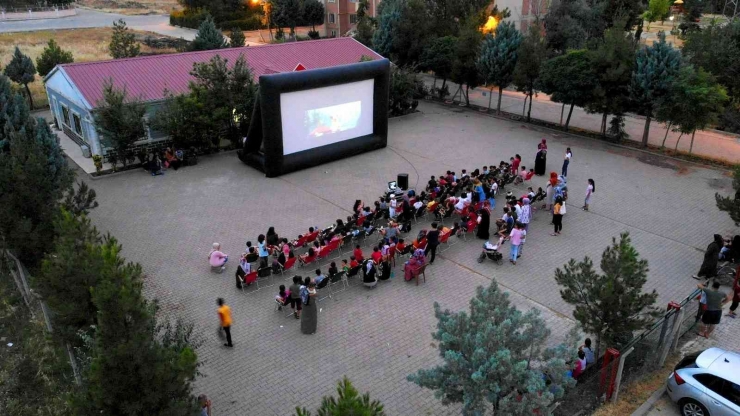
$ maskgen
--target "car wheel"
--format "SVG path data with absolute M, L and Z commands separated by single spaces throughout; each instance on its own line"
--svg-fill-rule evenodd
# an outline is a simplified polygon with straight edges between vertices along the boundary
M 684 399 L 679 402 L 680 407 L 682 416 L 709 416 L 707 409 L 703 405 L 696 401 L 691 399 Z

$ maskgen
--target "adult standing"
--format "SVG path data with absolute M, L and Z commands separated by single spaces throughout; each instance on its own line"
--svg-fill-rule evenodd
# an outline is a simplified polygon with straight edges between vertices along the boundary
M 303 311 L 301 315 L 301 332 L 304 334 L 313 334 L 317 331 L 318 312 L 316 302 L 316 298 L 317 292 L 316 287 L 316 283 L 312 282 L 309 280 L 307 283 L 307 287 L 303 288 L 302 300 L 304 304 L 303 307 Z
M 201 409 L 199 416 L 212 416 L 211 409 L 211 402 L 205 394 L 202 394 L 198 396 L 199 405 Z
M 550 235 L 555 236 L 559 236 L 562 229 L 563 210 L 564 204 L 562 197 L 556 197 L 555 204 L 553 208 L 553 213 L 552 222 L 554 226 L 554 232 Z
M 595 191 L 595 183 L 593 179 L 588 179 L 588 185 L 586 191 L 585 201 L 584 203 L 583 210 L 588 211 L 590 203 L 591 203 L 591 197 L 592 195 Z
M 568 168 L 572 155 L 571 149 L 568 146 L 565 153 L 564 160 L 562 168 L 562 176 L 567 177 L 568 173 Z
M 269 252 L 267 248 L 266 237 L 261 233 L 258 237 L 258 252 L 260 260 L 260 268 L 268 266 L 268 262 Z
M 531 207 L 529 198 L 523 198 L 522 201 L 521 214 L 519 218 L 519 221 L 522 225 L 525 231 L 528 231 L 528 227 L 531 220 Z
M 280 242 L 280 239 L 274 228 L 275 227 L 270 226 L 268 230 L 266 236 L 266 242 L 268 246 L 278 246 Z
M 705 253 L 703 262 L 698 273 L 692 276 L 693 278 L 698 280 L 704 278 L 709 279 L 717 276 L 717 265 L 720 251 L 724 244 L 722 236 L 716 233 L 713 237 L 714 241 L 708 245 Z
M 433 263 L 435 259 L 437 246 L 439 245 L 439 240 L 440 232 L 438 229 L 438 224 L 435 222 L 431 224 L 432 230 L 428 232 L 426 236 L 427 242 L 427 246 L 424 253 L 425 256 L 431 252 L 431 258 L 429 264 Z
M 477 220 L 478 226 L 476 234 L 477 237 L 484 240 L 488 240 L 490 236 L 489 230 L 490 228 L 490 211 L 488 206 L 484 205 L 478 212 L 478 216 Z
M 231 310 L 229 306 L 225 304 L 224 298 L 218 298 L 217 301 L 218 308 L 218 312 L 221 328 L 224 332 L 226 336 L 226 342 L 223 346 L 229 347 L 233 347 L 232 339 L 230 330 L 232 323 Z
M 535 174 L 541 176 L 545 174 L 546 168 L 547 147 L 545 139 L 542 139 L 542 142 L 538 144 L 538 149 L 535 160 L 535 169 L 534 167 Z
M 738 266 L 732 288 L 733 292 L 732 302 L 728 316 L 732 318 L 736 318 L 736 313 L 735 311 L 740 303 L 740 266 Z
M 541 208 L 544 209 L 551 210 L 554 202 L 555 188 L 557 186 L 558 182 L 557 176 L 556 172 L 551 172 L 549 181 L 546 185 L 546 195 L 545 202 Z
M 720 323 L 722 312 L 722 306 L 731 299 L 723 292 L 719 290 L 720 286 L 719 282 L 714 281 L 711 289 L 707 288 L 705 285 L 699 284 L 698 288 L 703 290 L 706 296 L 706 309 L 702 316 L 702 325 L 698 334 L 700 336 L 707 338 L 710 336 L 716 325 Z

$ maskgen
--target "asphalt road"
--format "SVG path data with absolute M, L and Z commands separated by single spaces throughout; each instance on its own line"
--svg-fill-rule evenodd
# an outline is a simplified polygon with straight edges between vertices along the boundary
M 131 29 L 150 31 L 164 35 L 192 40 L 195 36 L 197 30 L 170 26 L 168 15 L 150 15 L 128 16 L 119 14 L 107 13 L 85 9 L 77 9 L 77 15 L 63 18 L 0 22 L 0 33 L 68 29 L 102 27 L 111 26 L 113 21 L 123 19 Z

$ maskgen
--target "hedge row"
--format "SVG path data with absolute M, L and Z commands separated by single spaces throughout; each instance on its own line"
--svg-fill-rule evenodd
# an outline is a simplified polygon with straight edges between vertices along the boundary
M 201 23 L 206 19 L 208 12 L 202 9 L 187 9 L 183 11 L 174 11 L 170 13 L 170 25 L 198 29 Z

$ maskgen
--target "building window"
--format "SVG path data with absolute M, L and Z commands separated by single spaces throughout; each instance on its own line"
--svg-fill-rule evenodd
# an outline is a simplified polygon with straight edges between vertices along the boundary
M 70 126 L 71 122 L 70 124 L 69 110 L 67 106 L 62 105 L 63 123 L 68 126 Z
M 330 13 L 329 16 L 329 23 L 334 24 L 335 22 L 335 15 L 334 13 Z
M 332 38 L 337 37 L 337 31 L 335 30 L 331 30 L 331 36 Z
M 73 113 L 72 115 L 74 124 L 74 130 L 79 136 L 83 136 L 83 135 L 80 116 L 77 114 Z
M 337 0 L 328 0 L 328 2 L 333 3 L 337 2 L 335 1 Z
M 349 14 L 350 24 L 356 24 L 358 19 L 356 14 Z
M 350 3 L 357 3 L 357 0 L 349 0 Z

